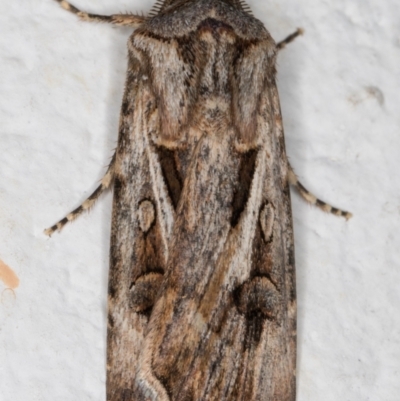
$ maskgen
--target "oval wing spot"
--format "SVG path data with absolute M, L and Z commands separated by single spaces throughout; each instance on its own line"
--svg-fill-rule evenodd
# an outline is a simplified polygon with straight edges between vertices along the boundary
M 260 223 L 264 237 L 265 241 L 268 242 L 271 240 L 272 236 L 274 220 L 275 220 L 274 210 L 271 204 L 267 203 L 262 209 L 260 213 L 260 218 L 259 216 Z
M 144 200 L 139 204 L 138 213 L 140 229 L 145 233 L 147 233 L 154 222 L 155 220 L 155 208 L 152 202 L 148 200 Z

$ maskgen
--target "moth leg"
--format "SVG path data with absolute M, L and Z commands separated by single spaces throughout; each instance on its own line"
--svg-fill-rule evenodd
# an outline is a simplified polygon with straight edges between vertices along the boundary
M 113 181 L 114 175 L 114 169 L 116 157 L 116 153 L 115 153 L 108 168 L 106 173 L 103 178 L 100 185 L 97 188 L 82 204 L 57 223 L 44 231 L 45 235 L 51 236 L 55 231 L 59 231 L 69 222 L 75 219 L 79 216 L 85 211 L 91 208 L 102 193 L 109 189 Z
M 295 40 L 296 38 L 304 33 L 304 31 L 302 28 L 298 28 L 296 31 L 289 35 L 283 40 L 277 43 L 276 48 L 277 46 L 277 50 L 281 50 L 288 44 Z
M 294 186 L 301 196 L 309 203 L 318 207 L 324 211 L 339 216 L 345 217 L 347 220 L 353 216 L 350 212 L 344 211 L 334 207 L 319 199 L 304 187 L 298 179 L 294 172 L 292 168 L 289 163 L 289 168 L 288 175 L 289 183 Z
M 78 16 L 82 21 L 97 22 L 104 22 L 109 23 L 120 26 L 128 26 L 137 27 L 141 24 L 146 20 L 145 16 L 130 14 L 124 14 L 102 15 L 94 14 L 83 11 L 80 10 L 70 3 L 65 0 L 54 0 L 57 2 L 66 10 Z

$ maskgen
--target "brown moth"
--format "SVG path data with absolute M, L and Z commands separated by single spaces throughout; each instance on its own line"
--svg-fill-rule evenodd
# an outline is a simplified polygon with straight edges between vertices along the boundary
M 45 232 L 50 235 L 90 207 L 103 192 L 114 184 L 114 196 L 110 258 L 107 357 L 107 401 L 199 401 L 203 400 L 238 401 L 295 401 L 296 339 L 296 297 L 293 236 L 289 184 L 293 184 L 305 199 L 327 211 L 349 218 L 350 214 L 332 207 L 317 199 L 299 183 L 287 160 L 275 74 L 277 51 L 299 34 L 300 30 L 277 45 L 261 22 L 252 16 L 247 6 L 240 0 L 166 0 L 158 3 L 149 17 L 127 14 L 103 16 L 83 12 L 65 1 L 56 0 L 67 10 L 88 21 L 102 21 L 136 28 L 128 42 L 129 58 L 125 92 L 121 110 L 118 147 L 100 187 L 78 208 Z

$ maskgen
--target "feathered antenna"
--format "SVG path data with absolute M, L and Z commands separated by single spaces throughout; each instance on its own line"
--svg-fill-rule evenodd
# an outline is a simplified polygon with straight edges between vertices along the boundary
M 148 15 L 149 17 L 153 17 L 159 13 L 163 7 L 165 2 L 165 0 L 157 0 L 156 2 L 151 9 Z
M 243 11 L 251 15 L 253 15 L 252 11 L 250 7 L 246 2 L 245 0 L 238 0 L 238 2 L 241 7 Z

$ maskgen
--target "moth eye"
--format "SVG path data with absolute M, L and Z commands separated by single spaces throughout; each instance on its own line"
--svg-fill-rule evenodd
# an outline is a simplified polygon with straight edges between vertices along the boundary
M 250 150 L 245 153 L 241 154 L 238 173 L 238 182 L 235 189 L 233 198 L 232 203 L 232 207 L 231 226 L 235 227 L 239 221 L 241 215 L 246 206 L 249 196 L 251 184 L 254 175 L 256 158 L 258 152 L 255 150 Z
M 272 239 L 273 227 L 275 216 L 274 210 L 271 204 L 266 204 L 261 210 L 259 219 L 262 231 L 264 238 L 265 241 L 268 242 Z
M 152 202 L 148 200 L 144 200 L 140 202 L 138 210 L 139 223 L 140 229 L 141 229 L 143 233 L 147 233 L 151 227 L 155 220 L 155 208 Z
M 134 311 L 143 313 L 150 309 L 154 304 L 157 297 L 158 292 L 161 286 L 163 279 L 163 274 L 159 273 L 151 272 L 140 277 L 131 285 L 130 289 L 131 293 L 130 300 L 130 304 Z

